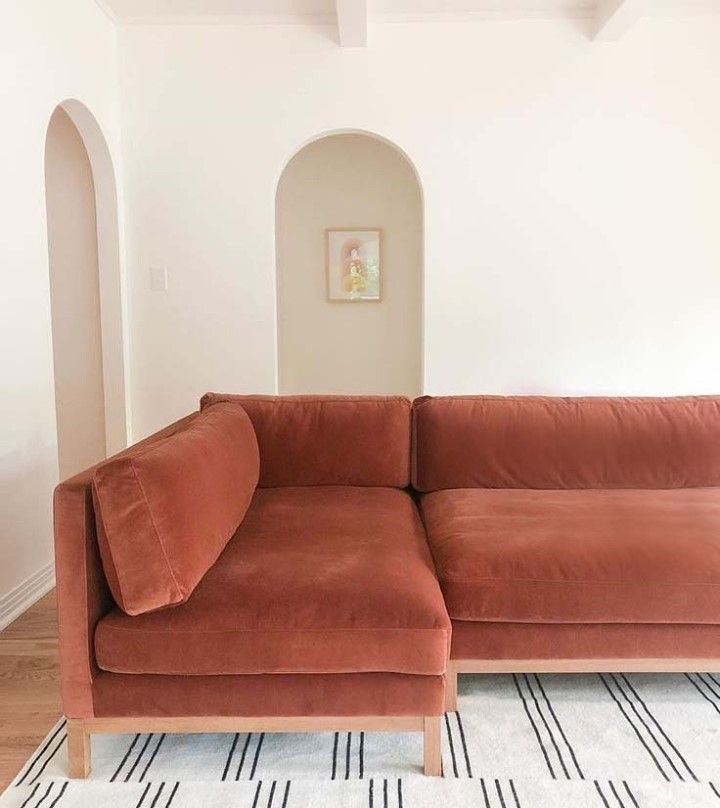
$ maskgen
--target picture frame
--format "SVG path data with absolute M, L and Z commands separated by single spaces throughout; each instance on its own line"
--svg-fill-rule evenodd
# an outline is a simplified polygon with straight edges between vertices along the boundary
M 357 303 L 382 301 L 382 245 L 383 235 L 381 228 L 334 227 L 325 229 L 326 278 L 327 298 L 328 302 Z

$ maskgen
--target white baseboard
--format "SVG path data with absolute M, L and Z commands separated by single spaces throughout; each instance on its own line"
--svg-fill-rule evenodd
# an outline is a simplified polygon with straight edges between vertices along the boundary
M 0 596 L 0 632 L 55 586 L 55 572 L 53 562 L 49 562 L 9 592 Z

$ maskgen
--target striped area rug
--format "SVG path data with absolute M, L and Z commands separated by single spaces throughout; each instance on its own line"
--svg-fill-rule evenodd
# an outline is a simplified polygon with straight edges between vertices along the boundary
M 424 778 L 420 772 L 422 749 L 420 734 L 336 733 L 301 735 L 243 734 L 178 736 L 154 734 L 93 737 L 93 773 L 88 781 L 68 781 L 65 777 L 65 721 L 59 722 L 0 799 L 0 808 L 325 808 L 461 808 L 591 808 L 720 808 L 720 676 L 692 673 L 683 675 L 565 675 L 463 676 L 460 681 L 460 711 L 446 714 L 443 720 L 443 778 Z

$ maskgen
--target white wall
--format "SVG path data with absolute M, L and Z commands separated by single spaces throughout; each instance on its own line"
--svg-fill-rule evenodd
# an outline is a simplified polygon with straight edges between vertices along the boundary
M 80 134 L 66 112 L 59 107 L 53 114 L 48 129 L 45 156 L 46 205 L 50 278 L 51 314 L 59 476 L 65 479 L 102 460 L 106 455 L 105 424 L 98 258 L 98 239 L 94 181 L 89 158 Z
M 0 404 L 0 612 L 11 608 L 18 585 L 43 569 L 52 561 L 51 493 L 58 476 L 45 207 L 44 158 L 46 129 L 55 106 L 66 98 L 78 98 L 96 115 L 114 153 L 118 152 L 119 137 L 116 59 L 116 30 L 92 0 L 65 0 L 61 3 L 36 0 L 3 4 L 0 31 L 0 105 L 2 120 L 0 131 L 0 266 L 2 273 L 0 300 L 0 347 L 2 390 Z
M 135 430 L 137 437 L 194 408 L 203 390 L 274 391 L 276 386 L 274 188 L 284 164 L 301 144 L 324 131 L 355 128 L 375 132 L 397 143 L 415 163 L 425 192 L 425 389 L 431 393 L 674 394 L 720 390 L 720 17 L 643 21 L 616 44 L 592 44 L 578 21 L 389 24 L 372 28 L 368 50 L 338 49 L 330 30 L 285 26 L 130 26 L 120 32 L 130 256 Z M 167 264 L 171 285 L 168 294 L 150 292 L 147 267 Z
M 422 383 L 421 353 L 422 285 L 422 195 L 411 165 L 397 149 L 368 135 L 347 134 L 324 137 L 303 148 L 286 166 L 278 186 L 276 209 L 276 238 L 278 289 L 278 349 L 279 391 L 284 394 L 321 393 L 419 395 Z M 382 226 L 381 255 L 381 301 L 341 303 L 327 301 L 326 227 L 372 228 Z

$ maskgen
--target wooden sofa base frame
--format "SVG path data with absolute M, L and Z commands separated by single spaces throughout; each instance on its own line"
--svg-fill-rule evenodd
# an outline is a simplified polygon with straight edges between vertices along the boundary
M 681 659 L 615 659 L 511 659 L 489 660 L 466 659 L 449 660 L 446 676 L 446 694 L 445 705 L 447 711 L 456 711 L 458 707 L 458 674 L 463 673 L 649 673 L 675 672 L 682 673 L 687 671 L 710 672 L 720 671 L 720 659 L 685 658 Z
M 441 716 L 413 717 L 351 716 L 347 717 L 190 717 L 165 718 L 161 717 L 117 717 L 81 719 L 68 719 L 67 726 L 68 767 L 70 778 L 87 778 L 91 767 L 90 735 L 95 734 L 180 733 L 293 732 L 335 732 L 339 731 L 394 732 L 422 732 L 424 740 L 424 774 L 430 776 L 441 776 Z

